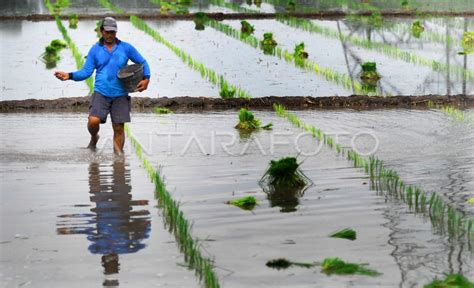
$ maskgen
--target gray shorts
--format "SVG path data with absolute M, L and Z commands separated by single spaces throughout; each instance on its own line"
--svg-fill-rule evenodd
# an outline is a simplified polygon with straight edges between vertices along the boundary
M 106 123 L 107 117 L 110 112 L 111 115 L 112 123 L 118 124 L 119 123 L 125 123 L 131 121 L 130 115 L 131 107 L 131 97 L 127 95 L 128 96 L 112 97 L 108 97 L 104 96 L 97 92 L 95 92 L 90 96 L 89 111 L 89 116 L 99 117 L 102 123 Z

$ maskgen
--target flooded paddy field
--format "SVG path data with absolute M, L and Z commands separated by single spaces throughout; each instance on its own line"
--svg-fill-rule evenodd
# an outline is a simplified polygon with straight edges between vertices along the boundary
M 307 20 L 306 24 L 320 32 L 292 26 L 296 24 L 291 19 L 269 20 L 249 20 L 255 29 L 254 35 L 255 39 L 263 39 L 263 33 L 272 32 L 280 50 L 292 53 L 296 44 L 303 43 L 309 56 L 307 60 L 318 68 L 304 68 L 276 55 L 266 55 L 259 47 L 255 47 L 227 34 L 211 25 L 203 31 L 194 30 L 194 21 L 161 21 L 146 20 L 145 24 L 158 33 L 169 43 L 192 59 L 193 68 L 188 60 L 184 61 L 170 47 L 158 42 L 128 21 L 119 21 L 120 31 L 118 37 L 135 45 L 152 67 L 152 80 L 148 90 L 138 95 L 149 97 L 167 97 L 190 96 L 220 97 L 220 77 L 233 87 L 245 92 L 246 97 L 285 96 L 345 96 L 365 93 L 364 85 L 361 81 L 362 63 L 375 62 L 380 79 L 368 95 L 441 95 L 474 94 L 473 58 L 469 55 L 458 55 L 462 51 L 461 40 L 464 32 L 474 24 L 472 18 L 457 18 L 446 21 L 440 18 L 426 19 L 426 37 L 417 39 L 410 35 L 411 19 L 389 19 L 386 27 L 376 28 L 353 23 L 351 19 L 338 21 Z M 52 75 L 55 70 L 76 71 L 75 64 L 68 48 L 60 52 L 60 60 L 51 67 L 42 61 L 44 49 L 53 39 L 62 39 L 54 21 L 37 22 L 14 20 L 2 21 L 2 42 L 1 59 L 5 66 L 13 68 L 11 73 L 2 72 L 1 100 L 44 99 L 84 96 L 88 95 L 89 90 L 86 84 L 73 82 L 59 83 Z M 91 46 L 98 41 L 95 31 L 96 21 L 80 20 L 77 29 L 67 29 L 67 33 L 77 47 L 80 57 L 85 57 Z M 240 30 L 240 20 L 226 20 L 218 23 L 227 29 Z M 202 63 L 202 68 L 216 74 L 216 79 L 209 78 L 208 74 L 199 68 Z M 68 27 L 67 21 L 63 20 L 61 25 Z M 25 79 L 24 75 L 36 75 Z
M 0 287 L 332 287 L 422 287 L 448 275 L 474 281 L 474 101 L 474 23 L 472 2 L 465 0 L 423 0 L 305 1 L 267 0 L 237 1 L 77 0 L 0 1 L 1 72 L 0 112 L 0 119 L 4 125 L 0 132 Z M 132 93 L 132 123 L 126 125 L 125 156 L 114 156 L 111 124 L 102 125 L 97 150 L 85 149 L 90 136 L 86 128 L 88 97 L 94 90 L 94 76 L 84 82 L 59 82 L 53 75 L 54 71 L 76 71 L 82 67 L 90 49 L 98 40 L 97 21 L 110 14 L 118 18 L 118 38 L 132 44 L 147 60 L 151 69 L 151 83 L 143 93 Z M 472 282 L 458 287 L 472 287 Z

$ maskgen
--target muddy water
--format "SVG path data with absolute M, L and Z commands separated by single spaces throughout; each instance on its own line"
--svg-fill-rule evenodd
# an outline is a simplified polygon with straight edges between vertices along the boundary
M 17 114 L 0 117 L 5 125 L 2 130 L 0 156 L 1 165 L 0 286 L 5 287 L 152 287 L 199 287 L 193 273 L 176 264 L 183 263 L 183 259 L 170 235 L 164 228 L 153 198 L 153 187 L 137 160 L 129 153 L 125 159 L 112 158 L 109 126 L 102 128 L 102 149 L 95 153 L 82 148 L 87 142 L 84 115 L 40 115 L 34 116 Z
M 276 117 L 271 113 L 256 113 L 264 124 L 270 121 L 274 124 L 274 132 L 261 131 L 247 141 L 232 128 L 236 123 L 236 115 L 227 114 L 154 116 L 148 115 L 135 118 L 133 130 L 145 149 L 149 159 L 162 169 L 169 190 L 181 203 L 186 216 L 194 222 L 194 235 L 207 240 L 205 247 L 215 258 L 221 280 L 225 287 L 307 287 L 313 285 L 322 287 L 419 287 L 446 273 L 460 272 L 473 279 L 474 264 L 465 243 L 454 243 L 433 232 L 429 221 L 409 211 L 405 205 L 397 202 L 387 202 L 367 185 L 368 181 L 363 171 L 351 168 L 350 163 L 323 148 L 291 126 L 287 121 Z M 456 203 L 468 213 L 463 201 L 472 188 L 472 166 L 467 157 L 470 153 L 465 139 L 450 147 L 431 147 L 439 154 L 438 158 L 449 157 L 457 151 L 465 161 L 451 163 L 448 170 L 439 169 L 440 162 L 427 159 L 419 144 L 424 136 L 414 132 L 408 143 L 401 142 L 400 136 L 389 129 L 379 129 L 381 152 L 385 144 L 386 153 L 379 155 L 381 159 L 388 155 L 387 163 L 401 174 L 408 182 L 422 185 L 447 179 L 457 179 L 449 199 L 459 198 Z M 263 192 L 258 183 L 270 160 L 299 153 L 304 173 L 314 182 L 301 196 L 285 201 L 292 204 L 292 211 Z M 355 262 L 368 263 L 384 274 L 375 278 L 358 276 L 346 277 L 327 277 L 316 268 L 312 269 L 293 268 L 289 270 L 277 271 L 264 267 L 267 260 L 282 257 L 299 262 L 321 261 L 326 257 L 336 256 Z M 415 131 L 429 130 L 428 122 L 452 131 L 454 123 L 439 113 L 419 114 L 415 112 L 393 111 L 388 116 L 375 112 L 365 112 L 366 117 L 377 118 L 377 123 L 384 123 L 393 118 L 393 126 L 405 123 Z M 365 127 L 364 118 L 356 118 L 357 113 L 307 112 L 300 116 L 316 125 L 316 116 L 335 124 L 339 118 L 352 116 L 349 127 Z M 251 213 L 225 204 L 226 201 L 248 195 L 255 195 L 261 204 Z M 328 234 L 343 227 L 352 227 L 358 231 L 358 240 L 353 242 L 328 238 Z M 400 165 L 392 160 L 406 152 L 413 158 L 412 165 Z M 434 146 L 443 141 L 443 134 L 435 133 L 431 142 Z M 468 133 L 467 127 L 461 125 L 459 130 Z M 304 155 L 314 151 L 320 151 L 315 155 Z M 446 188 L 435 192 L 448 193 Z

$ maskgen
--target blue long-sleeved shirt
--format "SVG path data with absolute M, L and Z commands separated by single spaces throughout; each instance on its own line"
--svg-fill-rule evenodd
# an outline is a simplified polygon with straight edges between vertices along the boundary
M 127 65 L 128 59 L 135 63 L 144 65 L 144 78 L 150 78 L 150 69 L 148 63 L 138 51 L 129 43 L 116 39 L 116 44 L 111 52 L 109 52 L 102 39 L 92 47 L 89 52 L 85 63 L 82 69 L 70 74 L 70 79 L 76 81 L 81 81 L 86 79 L 92 75 L 96 68 L 96 74 L 94 90 L 106 97 L 118 97 L 128 95 L 128 93 L 124 88 L 117 75 L 118 71 Z

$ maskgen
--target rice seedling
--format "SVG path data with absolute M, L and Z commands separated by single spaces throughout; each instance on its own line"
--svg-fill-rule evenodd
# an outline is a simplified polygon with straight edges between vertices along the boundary
M 411 31 L 412 35 L 416 38 L 420 38 L 421 34 L 425 29 L 424 27 L 418 19 L 417 21 L 413 22 L 412 26 L 411 27 Z
M 253 196 L 246 196 L 248 197 L 238 198 L 240 199 L 231 200 L 225 203 L 228 204 L 233 205 L 240 208 L 244 210 L 253 210 L 258 203 L 255 197 Z
M 469 199 L 467 201 L 468 204 L 474 204 L 474 197 L 473 197 Z
M 253 26 L 248 22 L 244 20 L 242 21 L 241 22 L 241 32 L 243 37 L 245 37 L 251 34 L 253 34 L 254 30 L 255 30 L 254 26 Z
M 342 260 L 336 257 L 337 258 L 324 258 L 322 265 L 322 272 L 328 275 L 336 274 L 339 275 L 346 275 L 357 274 L 369 276 L 376 276 L 381 274 L 376 271 L 371 269 L 365 268 L 365 264 L 349 263 Z
M 239 111 L 239 121 L 235 128 L 240 130 L 249 131 L 253 131 L 259 129 L 271 130 L 273 125 L 272 123 L 266 124 L 268 125 L 261 126 L 261 121 L 254 116 L 253 113 L 242 107 Z
M 445 276 L 447 277 L 443 280 L 434 279 L 432 282 L 428 284 L 423 286 L 425 288 L 474 288 L 474 283 L 470 281 L 465 277 L 461 274 L 450 274 Z
M 474 32 L 464 32 L 461 42 L 461 45 L 464 51 L 463 50 L 462 54 L 469 54 L 474 52 Z
M 337 238 L 341 238 L 351 240 L 356 240 L 357 235 L 356 231 L 351 228 L 346 228 L 344 229 L 343 229 L 331 234 L 330 237 Z
M 308 178 L 303 174 L 299 167 L 301 163 L 297 163 L 297 159 L 294 157 L 284 157 L 278 160 L 271 160 L 269 167 L 262 178 L 262 180 L 266 179 L 268 184 L 276 189 L 283 187 L 287 187 L 300 188 L 306 186 L 308 182 Z
M 294 12 L 296 7 L 296 2 L 293 0 L 289 0 L 285 8 L 286 11 L 289 12 Z
M 70 13 L 68 17 L 69 27 L 71 29 L 76 29 L 79 21 L 78 19 L 78 15 L 73 13 L 71 15 Z
M 205 29 L 205 25 L 204 25 L 208 18 L 205 13 L 201 12 L 196 12 L 198 13 L 195 13 L 193 20 L 195 24 L 195 30 L 201 31 Z
M 153 111 L 154 111 L 154 113 L 162 115 L 163 114 L 169 114 L 174 113 L 169 108 L 163 107 L 155 107 Z
M 274 55 L 275 53 L 275 47 L 277 46 L 277 42 L 273 39 L 273 33 L 267 32 L 263 34 L 263 39 L 260 43 L 260 45 L 265 55 Z
M 302 43 L 296 44 L 294 50 L 294 54 L 293 54 L 296 59 L 301 59 L 303 60 L 308 58 L 309 54 L 304 50 L 305 46 L 304 42 L 300 42 Z
M 204 257 L 200 250 L 200 246 L 197 240 L 194 239 L 191 234 L 191 225 L 180 209 L 179 203 L 172 199 L 171 195 L 167 190 L 164 179 L 160 172 L 153 168 L 153 167 L 143 154 L 142 149 L 140 144 L 133 135 L 129 125 L 125 125 L 125 132 L 128 138 L 137 155 L 142 162 L 144 167 L 147 171 L 151 180 L 155 185 L 155 196 L 158 200 L 158 206 L 163 212 L 164 221 L 170 233 L 174 235 L 180 250 L 184 255 L 185 261 L 190 268 L 194 269 L 205 287 L 216 288 L 220 287 L 217 276 L 213 270 L 214 269 L 212 261 L 208 258 Z
M 297 262 L 293 262 L 284 258 L 277 258 L 279 259 L 274 259 L 267 262 L 266 265 L 267 267 L 279 270 L 284 269 L 286 269 L 292 266 L 295 266 L 305 268 L 311 268 L 317 265 L 315 264 L 317 263 L 307 263 Z

